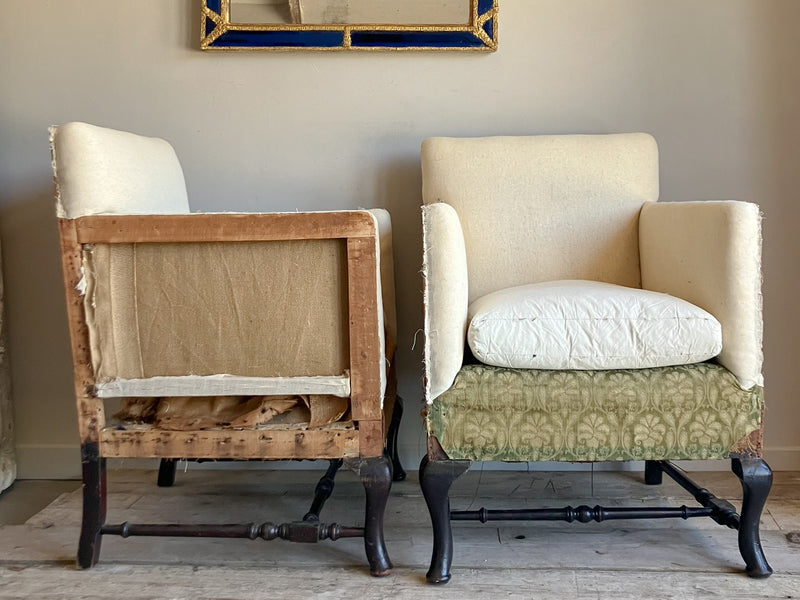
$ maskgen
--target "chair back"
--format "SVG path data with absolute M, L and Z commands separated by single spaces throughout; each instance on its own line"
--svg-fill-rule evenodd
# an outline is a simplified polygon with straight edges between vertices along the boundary
M 587 279 L 635 287 L 641 287 L 638 240 L 638 217 L 643 203 L 658 200 L 658 155 L 656 142 L 649 134 L 537 136 L 474 138 L 434 138 L 424 141 L 422 151 L 424 204 L 443 202 L 453 206 L 460 219 L 466 246 L 470 302 L 488 293 L 512 286 L 557 279 Z
M 51 153 L 57 193 L 57 217 L 73 219 L 83 216 L 107 214 L 182 214 L 190 212 L 183 172 L 175 152 L 169 143 L 159 138 L 152 138 L 78 122 L 73 122 L 50 128 Z

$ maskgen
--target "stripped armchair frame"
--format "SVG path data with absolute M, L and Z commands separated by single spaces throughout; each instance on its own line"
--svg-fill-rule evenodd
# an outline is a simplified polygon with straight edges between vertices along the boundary
M 64 130 L 71 146 L 59 156 L 58 139 L 53 144 L 58 200 L 60 245 L 81 449 L 83 488 L 83 513 L 77 564 L 86 569 L 97 563 L 103 535 L 243 538 L 308 542 L 362 536 L 372 575 L 387 575 L 392 568 L 383 538 L 383 516 L 392 480 L 405 477 L 396 454 L 396 437 L 403 405 L 396 394 L 393 336 L 386 336 L 384 327 L 394 328 L 390 222 L 386 212 L 352 211 L 245 214 L 189 214 L 184 190 L 168 209 L 182 214 L 108 214 L 86 213 L 75 207 L 78 187 L 68 179 L 60 185 L 57 161 L 65 161 L 66 171 L 80 167 L 80 176 L 87 172 L 102 199 L 106 180 L 112 188 L 129 175 L 117 175 L 113 169 L 127 170 L 131 155 L 138 160 L 136 148 L 154 149 L 158 166 L 169 161 L 171 176 L 181 189 L 184 180 L 172 148 L 161 140 L 74 123 Z M 224 385 L 218 386 L 219 378 L 189 375 L 188 379 L 204 381 L 206 388 L 194 391 L 182 383 L 178 394 L 159 377 L 109 382 L 98 379 L 87 302 L 87 257 L 97 246 L 145 245 L 266 244 L 292 240 L 334 240 L 344 244 L 342 291 L 336 294 L 346 302 L 346 373 L 340 377 L 296 377 L 222 376 Z M 310 510 L 301 519 L 290 523 L 196 524 L 106 524 L 106 460 L 112 458 L 160 458 L 159 486 L 173 485 L 177 460 L 329 460 L 330 466 L 317 486 Z M 333 380 L 341 388 L 335 395 L 349 398 L 349 419 L 320 426 L 199 427 L 176 430 L 155 426 L 123 427 L 106 415 L 105 398 L 188 396 L 246 396 L 268 394 L 323 394 L 327 391 L 311 391 L 309 379 Z M 363 528 L 320 523 L 320 511 L 333 490 L 333 477 L 342 465 L 357 473 L 366 491 L 365 521 Z M 279 380 L 297 391 L 265 391 L 264 382 Z M 110 174 L 97 184 L 93 179 L 111 161 Z M 118 154 L 103 149 L 107 140 L 112 147 Z M 144 172 L 134 161 L 133 174 Z M 250 315 L 257 321 L 266 315 Z
M 166 535 L 252 536 L 249 525 L 223 531 L 219 526 L 167 526 L 161 529 L 140 525 L 106 525 L 106 458 L 218 459 L 318 459 L 341 460 L 361 477 L 367 491 L 366 532 L 344 529 L 344 535 L 364 535 L 372 573 L 384 574 L 392 569 L 383 541 L 382 520 L 392 476 L 390 461 L 384 455 L 386 435 L 394 403 L 393 393 L 387 394 L 386 406 L 381 408 L 379 335 L 376 278 L 375 226 L 370 214 L 353 212 L 331 213 L 123 216 L 94 216 L 60 220 L 59 225 L 73 362 L 84 484 L 84 507 L 78 559 L 80 565 L 87 568 L 98 561 L 102 534 L 151 535 L 154 530 Z M 270 241 L 345 238 L 347 245 L 351 383 L 352 428 L 330 427 L 306 431 L 274 430 L 134 431 L 107 427 L 103 398 L 97 397 L 83 297 L 80 291 L 83 247 L 88 244 Z M 271 524 L 261 525 L 256 534 L 267 539 L 307 535 L 335 538 L 343 534 L 336 525 L 323 533 L 317 521 L 309 520 L 305 531 L 279 531 Z

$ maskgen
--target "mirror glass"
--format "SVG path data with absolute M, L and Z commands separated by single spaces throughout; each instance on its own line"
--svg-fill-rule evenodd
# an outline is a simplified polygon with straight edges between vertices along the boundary
M 231 0 L 230 9 L 230 23 L 248 24 L 252 23 L 317 24 L 381 24 L 385 25 L 452 24 L 468 25 L 470 18 L 470 0 L 262 0 Z

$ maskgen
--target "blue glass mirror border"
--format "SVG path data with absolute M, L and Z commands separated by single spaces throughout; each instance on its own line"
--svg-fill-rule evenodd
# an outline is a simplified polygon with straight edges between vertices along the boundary
M 229 16 L 228 0 L 203 0 L 201 22 L 201 49 L 206 50 L 446 50 L 463 50 L 494 51 L 497 47 L 498 0 L 470 0 L 472 21 L 469 25 L 350 25 L 244 24 L 230 23 Z

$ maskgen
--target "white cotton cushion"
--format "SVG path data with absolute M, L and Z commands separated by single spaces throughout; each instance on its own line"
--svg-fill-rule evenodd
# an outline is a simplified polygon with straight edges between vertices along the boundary
M 501 367 L 547 369 L 638 369 L 699 362 L 716 356 L 722 348 L 721 324 L 709 313 L 681 299 L 662 293 L 591 281 L 560 280 L 520 286 L 493 292 L 474 301 L 469 308 L 468 343 L 475 357 L 483 363 Z
M 162 139 L 142 136 L 79 122 L 74 122 L 50 128 L 51 153 L 57 191 L 57 217 L 71 219 L 90 215 L 113 214 L 181 214 L 190 212 L 183 172 L 174 150 L 168 142 Z

